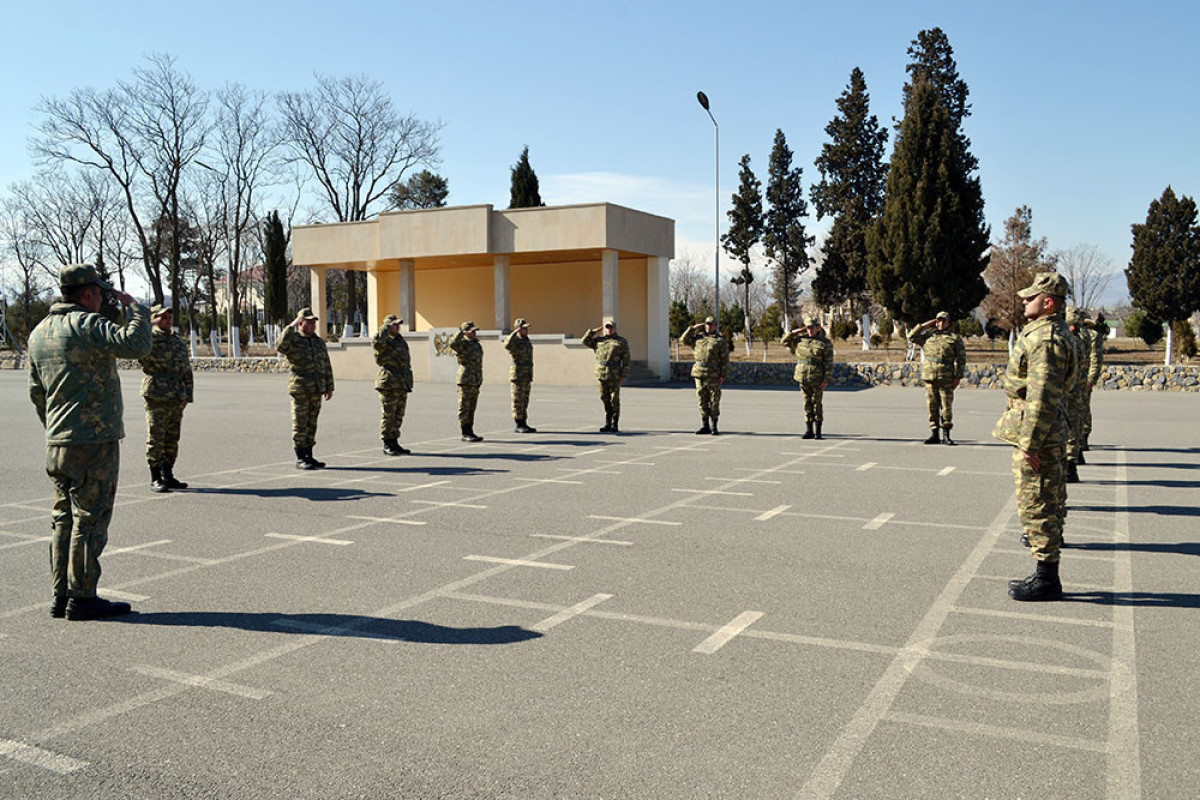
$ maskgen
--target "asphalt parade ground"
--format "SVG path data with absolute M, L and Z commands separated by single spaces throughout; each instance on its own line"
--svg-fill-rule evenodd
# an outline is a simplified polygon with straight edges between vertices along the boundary
M 51 620 L 47 549 L 51 489 L 43 468 L 43 438 L 20 372 L 0 372 L 0 798 L 1195 798 L 1200 791 L 1200 571 L 1200 395 L 1097 392 L 1091 453 L 1070 493 L 1061 603 L 1019 604 L 1007 598 L 1007 581 L 1033 571 L 1015 515 L 1010 448 L 989 437 L 1004 401 L 1000 391 L 964 390 L 956 395 L 956 447 L 927 446 L 923 390 L 891 387 L 826 393 L 825 440 L 805 442 L 798 389 L 726 389 L 719 437 L 693 435 L 699 418 L 690 386 L 624 389 L 620 435 L 597 433 L 603 415 L 595 388 L 533 386 L 529 435 L 513 434 L 506 385 L 484 385 L 477 419 L 478 445 L 458 441 L 453 386 L 420 384 L 410 398 L 401 441 L 415 453 L 392 459 L 380 453 L 377 397 L 369 383 L 342 381 L 321 414 L 315 454 L 330 466 L 312 473 L 294 469 L 285 375 L 196 374 L 196 404 L 186 409 L 177 477 L 192 484 L 187 492 L 150 492 L 138 373 L 122 373 L 127 412 L 121 483 L 100 583 L 101 595 L 132 601 L 136 614 L 101 622 Z

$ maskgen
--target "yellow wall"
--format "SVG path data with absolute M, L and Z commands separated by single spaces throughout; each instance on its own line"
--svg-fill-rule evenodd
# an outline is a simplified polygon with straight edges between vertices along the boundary
M 578 262 L 569 264 L 515 265 L 510 268 L 510 307 L 513 318 L 524 317 L 531 321 L 531 332 L 536 334 L 564 333 L 576 338 L 581 338 L 587 329 L 601 324 L 600 267 L 598 262 L 585 263 Z
M 632 361 L 645 361 L 647 357 L 647 275 L 645 258 L 624 259 L 619 262 L 619 311 L 618 331 L 629 343 Z
M 477 327 L 485 330 L 494 328 L 494 302 L 493 271 L 491 267 L 472 268 L 417 270 L 415 276 L 415 291 L 417 315 L 416 330 L 428 330 L 434 328 L 457 328 L 464 321 L 474 321 Z
M 390 314 L 401 316 L 399 304 L 399 272 L 393 271 L 388 272 L 378 271 L 374 273 L 378 292 L 378 298 L 377 319 L 368 320 L 369 330 L 375 332 L 382 324 L 383 317 Z

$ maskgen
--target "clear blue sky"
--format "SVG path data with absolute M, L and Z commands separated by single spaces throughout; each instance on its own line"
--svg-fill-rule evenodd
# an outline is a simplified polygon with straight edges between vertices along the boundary
M 441 173 L 450 180 L 450 203 L 507 205 L 510 167 L 526 143 L 548 204 L 608 200 L 676 219 L 679 249 L 711 259 L 714 217 L 712 124 L 694 99 L 697 89 L 707 92 L 720 127 L 722 225 L 741 155 L 748 152 L 762 180 L 775 131 L 782 128 L 809 185 L 835 102 L 856 65 L 865 73 L 874 112 L 890 127 L 905 79 L 906 49 L 919 30 L 938 26 L 947 32 L 974 108 L 965 130 L 973 142 L 995 241 L 1017 205 L 1033 208 L 1035 236 L 1046 236 L 1054 250 L 1095 243 L 1119 270 L 1128 263 L 1131 223 L 1143 221 L 1148 205 L 1170 183 L 1179 194 L 1200 195 L 1200 100 L 1196 64 L 1200 3 L 1154 0 L 1133 4 L 1085 2 L 805 2 L 801 0 L 575 2 L 571 0 L 331 2 L 77 2 L 8 3 L 0 58 L 0 186 L 32 175 L 34 168 L 26 150 L 38 100 L 88 85 L 106 88 L 127 77 L 147 52 L 170 52 L 201 86 L 215 88 L 228 81 L 271 91 L 309 87 L 314 72 L 335 75 L 362 73 L 384 81 L 401 110 L 444 121 Z M 1107 299 L 1126 295 L 1122 276 Z

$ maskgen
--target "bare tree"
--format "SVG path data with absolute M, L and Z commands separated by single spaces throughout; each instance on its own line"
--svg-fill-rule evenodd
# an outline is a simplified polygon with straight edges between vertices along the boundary
M 41 290 L 38 280 L 38 274 L 45 269 L 45 246 L 40 242 L 31 225 L 24 202 L 13 196 L 8 196 L 0 205 L 0 253 L 4 253 L 4 260 L 15 265 L 20 285 L 19 298 L 23 312 L 24 339 L 26 343 L 32 326 L 32 303 Z
M 86 175 L 68 171 L 42 171 L 31 180 L 15 184 L 12 188 L 13 199 L 22 205 L 29 228 L 29 234 L 37 239 L 46 250 L 46 269 L 51 277 L 57 279 L 59 266 L 93 260 L 90 248 L 90 235 L 98 214 L 100 199 Z
M 672 302 L 682 302 L 690 311 L 694 311 L 707 298 L 712 295 L 713 279 L 706 267 L 691 252 L 684 250 L 670 263 L 669 274 L 670 296 Z
M 1056 257 L 1048 252 L 1046 238 L 1032 239 L 1032 210 L 1022 205 L 1005 222 L 1005 234 L 1003 240 L 992 245 L 989 263 L 983 274 L 989 288 L 989 293 L 980 304 L 984 314 L 1009 331 L 1011 343 L 1013 335 L 1024 325 L 1024 307 L 1015 292 L 1030 285 L 1034 273 L 1055 268 Z
M 279 97 L 283 141 L 290 147 L 292 159 L 307 165 L 336 221 L 366 220 L 403 179 L 406 172 L 416 166 L 436 166 L 439 162 L 439 134 L 443 124 L 424 121 L 412 114 L 399 114 L 381 82 L 361 75 L 336 78 L 317 74 L 314 88 L 299 92 L 283 92 Z M 353 275 L 347 275 L 347 320 L 353 319 L 358 304 Z
M 103 173 L 93 171 L 84 175 L 98 199 L 96 222 L 92 229 L 92 247 L 98 267 L 103 265 L 108 274 L 116 276 L 117 285 L 123 292 L 126 287 L 126 274 L 141 258 L 138 252 L 136 229 L 125 210 L 123 196 L 115 182 L 107 179 Z
M 1100 251 L 1096 244 L 1080 243 L 1068 250 L 1058 253 L 1058 266 L 1061 273 L 1067 278 L 1070 288 L 1070 298 L 1073 304 L 1082 308 L 1092 308 L 1098 305 L 1101 297 L 1107 290 L 1115 272 L 1112 259 Z

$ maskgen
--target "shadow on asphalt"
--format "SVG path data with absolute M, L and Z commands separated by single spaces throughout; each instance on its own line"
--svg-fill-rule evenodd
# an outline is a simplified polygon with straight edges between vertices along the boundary
M 461 467 L 453 466 L 424 466 L 402 467 L 378 466 L 363 467 L 359 466 L 327 466 L 325 471 L 384 473 L 397 475 L 420 474 L 432 476 L 451 476 L 474 475 L 508 473 L 507 469 L 489 469 L 465 466 Z
M 433 644 L 484 645 L 512 644 L 543 637 L 541 633 L 512 625 L 487 628 L 456 628 L 412 620 L 401 620 L 357 615 L 316 613 L 298 614 L 228 612 L 162 612 L 136 613 L 112 618 L 106 621 L 128 624 L 207 628 L 221 627 L 242 630 L 274 633 L 347 637 Z
M 1069 510 L 1076 511 L 1109 512 L 1126 511 L 1132 514 L 1153 514 L 1165 516 L 1200 516 L 1200 507 L 1188 506 L 1152 505 L 1119 507 L 1111 506 L 1077 506 L 1071 505 Z
M 187 494 L 214 494 L 251 496 L 268 499 L 277 498 L 291 498 L 304 499 L 314 502 L 332 502 L 357 500 L 372 497 L 393 497 L 391 493 L 369 492 L 361 489 L 333 487 L 293 487 L 271 488 L 237 488 L 198 487 L 187 490 Z
M 1200 608 L 1200 595 L 1184 593 L 1117 592 L 1096 591 L 1092 592 L 1072 593 L 1063 592 L 1063 602 L 1077 602 L 1101 605 L 1170 608 Z
M 1200 542 L 1160 543 L 1123 543 L 1101 542 L 1088 542 L 1088 543 L 1068 545 L 1072 550 L 1113 552 L 1118 551 L 1189 555 L 1200 556 Z

